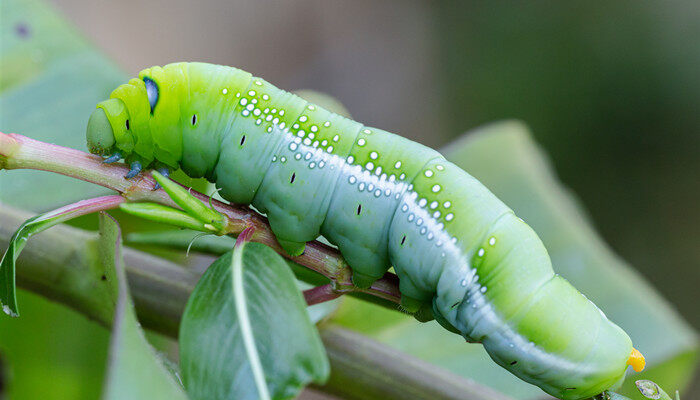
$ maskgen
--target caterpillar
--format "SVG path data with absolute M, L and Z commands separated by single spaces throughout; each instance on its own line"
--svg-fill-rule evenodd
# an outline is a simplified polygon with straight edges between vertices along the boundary
M 369 127 L 306 101 L 240 69 L 213 64 L 184 62 L 146 68 L 135 78 L 115 89 L 92 113 L 87 124 L 87 144 L 90 152 L 104 156 L 107 163 L 123 159 L 132 167 L 126 178 L 132 178 L 144 168 L 155 168 L 164 174 L 179 167 L 190 177 L 203 177 L 217 185 L 223 198 L 236 204 L 250 204 L 266 215 L 279 244 L 291 255 L 302 254 L 306 242 L 322 235 L 337 246 L 352 269 L 354 285 L 366 288 L 393 266 L 399 278 L 402 307 L 411 312 L 431 315 L 444 327 L 463 336 L 468 342 L 481 342 L 492 359 L 518 377 L 561 399 L 584 399 L 620 385 L 629 364 L 639 371 L 645 362 L 625 332 L 606 317 L 603 312 L 563 278 L 554 273 L 546 249 L 534 231 L 474 177 L 451 163 L 435 150 L 380 129 Z

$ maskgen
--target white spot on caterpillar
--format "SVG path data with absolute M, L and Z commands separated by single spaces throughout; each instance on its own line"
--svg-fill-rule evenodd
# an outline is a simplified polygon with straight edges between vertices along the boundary
M 309 105 L 307 108 L 310 110 L 315 110 L 315 107 L 313 105 Z
M 283 155 L 280 159 L 282 163 L 285 163 L 286 161 L 286 157 L 284 156 Z
M 247 104 L 247 100 L 246 98 L 242 98 L 239 103 L 241 104 L 239 105 L 245 106 Z
M 320 161 L 318 165 L 319 165 L 319 168 L 323 168 L 325 165 L 325 161 Z
M 359 191 L 363 191 L 365 187 L 365 183 L 363 182 L 361 182 L 358 186 Z
M 297 160 L 300 160 L 301 158 L 301 154 L 299 153 L 298 152 L 295 156 L 296 161 Z
M 436 193 L 440 191 L 441 190 L 441 186 L 436 184 L 432 188 L 432 192 Z
M 427 200 L 424 198 L 423 198 L 419 200 L 418 204 L 420 207 L 424 207 L 427 203 Z
M 327 149 L 327 152 L 330 153 L 333 151 L 333 146 L 329 146 Z
M 375 169 L 375 175 L 379 176 L 381 174 L 382 168 L 383 167 L 379 166 Z
M 394 166 L 394 168 L 398 169 L 399 168 L 400 168 L 402 164 L 401 161 L 397 161 Z
M 359 140 L 358 138 L 357 144 L 360 146 L 364 146 L 366 142 L 364 138 L 360 138 Z
M 279 118 L 275 117 L 272 121 L 274 124 L 278 124 L 279 122 Z M 283 128 L 283 126 L 280 127 Z
M 425 176 L 427 177 L 431 177 L 433 176 L 433 172 L 430 170 L 426 170 L 424 173 Z
M 246 116 L 250 115 L 250 111 L 246 109 L 247 110 L 243 110 L 241 114 L 245 117 L 248 117 Z
M 444 167 L 441 165 L 437 165 L 436 168 L 439 172 L 440 171 L 444 170 Z
M 496 238 L 495 237 L 491 237 L 489 240 L 489 244 L 493 246 L 493 244 L 494 246 L 496 242 Z
M 299 137 L 295 138 L 294 137 L 294 142 L 298 144 L 302 143 L 301 142 L 301 138 L 297 138 Z
M 317 148 L 319 144 L 318 140 L 317 140 L 313 142 L 312 145 L 313 148 Z
M 314 139 L 315 135 L 313 133 L 309 133 L 309 137 L 310 139 Z
M 310 128 L 311 132 L 316 132 L 318 131 L 318 127 L 316 125 L 312 125 Z
M 403 212 L 407 212 L 408 208 L 408 206 L 405 202 L 402 206 L 402 208 L 401 208 Z
M 422 218 L 418 218 L 417 222 L 416 220 L 416 225 L 419 226 L 421 226 L 423 224 L 423 220 Z
M 441 214 L 440 211 L 435 211 L 433 214 L 433 218 L 435 219 L 439 218 Z
M 484 286 L 482 286 L 480 290 L 481 293 L 485 293 L 487 290 L 488 289 Z
M 328 143 L 328 141 L 326 140 L 324 140 L 320 143 L 322 144 L 320 145 L 325 147 Z
M 293 129 L 297 129 L 299 128 L 299 124 L 295 123 L 295 125 L 294 123 L 292 127 Z
M 427 238 L 428 240 L 432 240 L 434 237 L 434 235 L 431 231 L 429 234 L 428 232 Z
M 366 167 L 366 169 L 371 171 L 372 170 L 374 169 L 374 164 L 372 162 L 368 162 L 365 167 Z
M 454 214 L 450 213 L 446 215 L 445 218 L 446 221 L 450 221 L 454 218 Z
M 262 82 L 258 80 L 256 80 L 255 83 L 256 85 L 261 86 L 262 86 Z
M 374 151 L 370 153 L 370 158 L 374 160 L 376 160 L 378 157 L 378 153 Z
M 370 183 L 369 185 L 368 183 L 367 189 L 368 187 L 368 191 L 372 191 L 374 188 L 374 184 Z
M 241 93 L 239 91 L 236 95 L 237 98 L 240 97 Z
M 309 165 L 310 170 L 311 169 L 315 168 L 315 164 L 316 166 L 315 162 L 311 162 Z
M 351 185 L 352 184 L 356 183 L 357 180 L 355 176 L 349 176 L 348 181 Z
M 267 115 L 265 119 L 267 122 L 271 121 L 272 119 L 272 115 Z
M 477 255 L 480 257 L 483 257 L 485 253 L 485 250 L 482 248 L 481 247 L 478 251 Z
M 256 125 L 260 125 L 262 123 L 262 119 L 257 119 L 256 121 Z
M 335 142 L 338 142 L 339 140 L 339 135 L 336 134 L 333 138 L 332 140 Z
M 397 201 L 400 197 L 400 193 L 398 193 L 395 195 L 395 199 L 397 199 Z
M 385 196 L 387 196 L 387 197 L 391 195 L 391 190 L 387 188 L 385 191 Z
M 222 94 L 226 95 L 228 92 L 229 91 L 225 88 L 223 89 L 222 90 Z
M 246 107 L 247 110 L 251 111 L 255 108 L 254 104 L 248 104 Z
M 307 121 L 307 116 L 303 115 L 299 118 L 299 121 L 303 123 L 303 122 Z
M 311 143 L 311 139 L 307 138 L 305 138 L 304 141 L 303 141 L 305 145 L 309 146 Z
M 255 116 L 259 116 L 261 114 L 261 110 L 259 109 L 255 109 L 253 112 L 253 113 Z
M 262 96 L 263 100 L 267 100 L 265 101 L 269 100 L 270 96 L 269 98 L 269 95 L 265 94 Z
M 311 152 L 310 152 L 306 153 L 306 154 L 304 158 L 305 160 L 309 160 L 312 156 Z
M 403 172 L 399 177 L 400 180 L 404 180 L 406 176 Z
M 256 94 L 256 92 L 252 90 L 248 92 L 248 95 L 251 96 L 255 96 Z
M 394 181 L 395 183 L 396 178 L 394 174 L 391 174 L 388 179 L 388 181 L 393 183 Z
M 268 127 L 267 129 L 267 133 L 271 133 L 273 129 L 272 127 Z
M 283 116 L 285 112 L 285 111 L 281 109 L 282 110 L 279 110 L 278 114 L 281 116 Z
M 331 124 L 330 121 L 326 121 L 324 124 L 325 127 L 330 127 Z
M 289 148 L 291 151 L 295 151 L 298 147 L 299 146 L 295 143 L 290 143 Z
M 422 229 L 421 227 L 420 234 L 423 235 L 427 232 L 427 228 L 426 227 L 423 227 Z
M 408 220 L 410 222 L 412 222 L 415 218 L 414 214 L 412 212 L 410 215 L 409 213 Z
M 305 133 L 303 130 L 300 130 L 297 132 L 297 136 L 300 137 L 304 137 Z
M 275 162 L 277 161 L 277 156 L 276 155 L 272 157 L 272 161 Z
M 283 123 L 280 123 L 279 127 L 280 129 L 284 129 L 286 125 L 285 122 L 281 122 Z
M 451 204 L 451 202 L 449 201 L 445 201 L 447 202 L 444 202 L 443 206 L 446 208 L 450 208 Z
M 465 278 L 460 281 L 460 285 L 463 287 L 466 287 L 468 284 L 469 283 L 467 279 Z
M 374 193 L 375 197 L 380 197 L 382 193 L 382 190 L 380 189 L 376 189 Z
M 438 204 L 438 202 L 436 201 L 432 201 L 430 205 L 430 209 L 434 209 L 437 208 Z
M 354 160 L 354 157 L 351 155 L 346 158 L 348 159 L 346 159 L 348 164 L 353 164 Z
M 257 104 L 258 100 L 254 98 L 251 100 L 252 105 L 253 104 Z
M 366 134 L 371 134 L 371 131 L 369 129 L 365 129 L 362 131 Z

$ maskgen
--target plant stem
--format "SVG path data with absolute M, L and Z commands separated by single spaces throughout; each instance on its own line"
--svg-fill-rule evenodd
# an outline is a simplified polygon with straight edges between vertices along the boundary
M 332 284 L 325 284 L 327 285 L 318 286 L 304 291 L 303 294 L 306 301 L 308 305 L 312 305 L 321 303 L 333 300 L 341 296 L 343 294 L 334 290 Z
M 155 184 L 154 179 L 148 174 L 141 174 L 129 181 L 123 178 L 130 169 L 123 164 L 111 165 L 104 164 L 99 156 L 88 154 L 81 151 L 39 141 L 17 134 L 7 134 L 0 132 L 0 167 L 6 169 L 31 169 L 53 172 L 100 185 L 118 192 L 129 201 L 146 201 L 158 203 L 174 207 L 178 207 L 163 190 L 152 190 Z M 368 289 L 358 289 L 351 282 L 352 271 L 336 249 L 317 241 L 307 242 L 305 253 L 297 257 L 291 257 L 280 247 L 266 219 L 246 206 L 231 205 L 212 199 L 212 207 L 227 217 L 226 233 L 237 235 L 250 226 L 255 230 L 251 241 L 262 243 L 272 248 L 284 257 L 321 274 L 331 280 L 334 290 L 341 294 L 355 292 L 373 297 L 396 304 L 401 300 L 396 276 L 389 272 Z M 210 197 L 192 190 L 192 194 L 207 205 Z
M 469 380 L 456 376 L 433 365 L 399 352 L 363 336 L 333 325 L 323 325 L 319 329 L 331 363 L 331 379 L 320 390 L 351 399 L 396 400 L 409 397 L 420 400 L 511 400 L 506 396 Z M 93 284 L 66 285 L 101 261 L 94 255 L 98 235 L 64 225 L 59 225 L 35 237 L 28 243 L 20 259 L 17 271 L 18 283 L 21 287 L 62 303 L 107 326 L 112 322 L 105 308 L 94 306 Z M 169 261 L 125 247 L 123 252 L 130 289 L 139 319 L 145 327 L 177 339 L 180 318 L 188 298 L 199 278 L 199 273 L 184 269 Z M 33 215 L 26 212 L 0 205 L 0 251 L 5 246 L 17 226 Z

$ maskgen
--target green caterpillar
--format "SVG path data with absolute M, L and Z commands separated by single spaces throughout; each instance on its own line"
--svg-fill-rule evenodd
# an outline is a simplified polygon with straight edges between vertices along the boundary
M 306 242 L 322 235 L 337 246 L 353 270 L 354 284 L 367 288 L 393 265 L 400 279 L 403 306 L 411 312 L 431 313 L 440 324 L 471 342 L 482 342 L 493 360 L 516 375 L 560 399 L 584 399 L 622 383 L 628 365 L 643 369 L 643 356 L 633 348 L 628 335 L 571 285 L 553 272 L 547 252 L 535 232 L 478 181 L 431 149 L 380 129 L 371 128 L 321 108 L 237 68 L 201 63 L 178 63 L 147 69 L 117 89 L 89 116 L 87 141 L 90 152 L 108 157 L 106 163 L 124 158 L 132 167 L 127 179 L 149 166 L 164 172 L 180 168 L 191 177 L 203 177 L 216 184 L 224 198 L 237 204 L 251 204 L 267 215 L 272 229 L 283 248 L 292 255 L 302 254 Z

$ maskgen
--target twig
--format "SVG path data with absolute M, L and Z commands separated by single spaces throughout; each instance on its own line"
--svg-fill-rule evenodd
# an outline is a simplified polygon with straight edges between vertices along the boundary
M 163 190 L 152 190 L 156 183 L 150 175 L 142 174 L 131 180 L 123 179 L 129 169 L 124 164 L 112 165 L 105 165 L 99 156 L 68 148 L 35 140 L 19 134 L 7 134 L 0 132 L 0 168 L 9 169 L 31 169 L 53 172 L 100 185 L 118 192 L 129 201 L 147 201 L 177 207 Z M 283 256 L 328 278 L 333 285 L 332 289 L 339 294 L 350 293 L 365 294 L 378 299 L 398 304 L 400 300 L 398 279 L 394 274 L 388 273 L 368 289 L 359 289 L 353 285 L 351 279 L 352 271 L 337 250 L 317 241 L 307 242 L 305 253 L 297 257 L 290 257 L 278 244 L 266 219 L 246 206 L 236 206 L 213 200 L 212 206 L 227 217 L 226 233 L 237 235 L 250 226 L 255 229 L 251 241 L 262 243 L 272 248 Z M 191 190 L 192 194 L 207 205 L 210 197 Z

